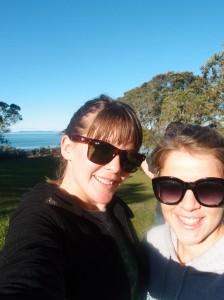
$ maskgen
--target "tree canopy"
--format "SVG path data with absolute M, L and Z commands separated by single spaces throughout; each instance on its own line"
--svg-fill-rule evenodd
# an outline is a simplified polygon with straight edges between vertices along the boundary
M 160 74 L 154 77 L 149 81 L 136 88 L 125 93 L 123 97 L 116 100 L 125 102 L 132 106 L 137 113 L 143 126 L 145 139 L 143 144 L 148 148 L 153 143 L 164 130 L 169 123 L 175 121 L 182 121 L 195 124 L 215 126 L 220 132 L 224 132 L 223 128 L 224 122 L 224 51 L 216 54 L 212 57 L 200 68 L 202 75 L 195 75 L 191 72 L 177 72 L 171 71 L 164 74 Z
M 22 120 L 22 116 L 19 114 L 20 108 L 20 107 L 14 104 L 9 105 L 3 102 L 0 102 L 0 144 L 7 142 L 7 141 L 4 136 L 4 134 L 10 131 L 10 126 L 14 124 L 19 120 Z

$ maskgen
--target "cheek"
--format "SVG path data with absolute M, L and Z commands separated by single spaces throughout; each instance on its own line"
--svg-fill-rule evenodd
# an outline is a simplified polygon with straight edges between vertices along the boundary
M 79 168 L 81 167 L 79 170 L 83 170 L 82 169 L 82 166 L 85 167 L 86 167 L 90 162 L 87 157 L 87 147 L 85 147 L 86 145 L 79 144 L 75 146 L 73 150 L 73 163 L 74 167 L 79 166 Z
M 80 156 L 76 156 L 76 157 L 73 161 L 72 165 L 73 171 L 73 173 L 75 173 L 79 176 L 88 176 L 93 173 L 97 171 L 101 166 L 100 166 L 89 161 L 87 157 L 84 156 L 86 155 L 81 154 Z
M 89 162 L 87 156 L 86 158 L 86 153 L 83 151 L 79 151 L 81 150 L 77 147 L 73 152 L 73 155 L 71 163 L 71 167 L 73 175 L 74 176 L 84 177 L 82 176 L 87 172 L 89 168 L 88 166 Z
M 173 212 L 173 211 L 176 207 L 176 205 L 171 205 L 161 204 L 161 209 L 164 216 L 167 216 Z
M 210 208 L 210 211 L 208 207 L 207 209 L 206 207 L 207 215 L 209 215 L 211 222 L 215 221 L 215 219 L 217 223 L 220 223 L 221 220 L 223 223 L 224 209 L 223 207 L 218 207 L 220 208 Z

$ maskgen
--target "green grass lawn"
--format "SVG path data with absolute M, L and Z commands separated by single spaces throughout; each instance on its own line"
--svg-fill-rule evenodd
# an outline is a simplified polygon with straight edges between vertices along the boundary
M 125 182 L 120 188 L 118 192 L 119 196 L 121 196 L 123 200 L 127 203 L 134 213 L 133 223 L 136 229 L 140 239 L 143 237 L 147 230 L 155 224 L 155 213 L 156 201 L 153 194 L 152 190 L 151 181 L 145 174 L 141 169 L 128 178 Z
M 0 160 L 0 249 L 3 247 L 5 235 L 8 227 L 9 216 L 16 207 L 22 194 L 32 188 L 37 183 L 45 181 L 45 177 L 53 178 L 56 164 L 56 160 L 54 158 L 45 156 L 47 157 L 21 158 L 4 160 Z M 140 238 L 142 238 L 147 230 L 154 224 L 154 214 L 156 202 L 154 199 L 151 187 L 151 182 L 147 176 L 140 170 L 130 176 L 126 181 L 119 189 L 118 193 L 130 207 L 134 213 L 135 216 L 133 222 Z

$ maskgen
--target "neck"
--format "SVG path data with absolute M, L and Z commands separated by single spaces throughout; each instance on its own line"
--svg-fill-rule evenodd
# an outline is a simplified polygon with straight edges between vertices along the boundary
M 191 245 L 185 244 L 178 240 L 177 245 L 177 256 L 181 264 L 186 264 L 193 260 L 195 258 L 200 256 L 204 253 L 208 251 L 224 234 L 224 224 L 223 224 L 218 228 L 206 238 L 202 241 L 198 243 Z

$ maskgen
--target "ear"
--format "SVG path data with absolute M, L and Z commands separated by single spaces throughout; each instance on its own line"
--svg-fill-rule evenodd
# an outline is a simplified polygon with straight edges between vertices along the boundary
M 64 135 L 61 140 L 61 155 L 65 158 L 63 159 L 70 160 L 71 160 L 71 151 L 73 147 L 74 146 L 72 142 L 67 135 Z

